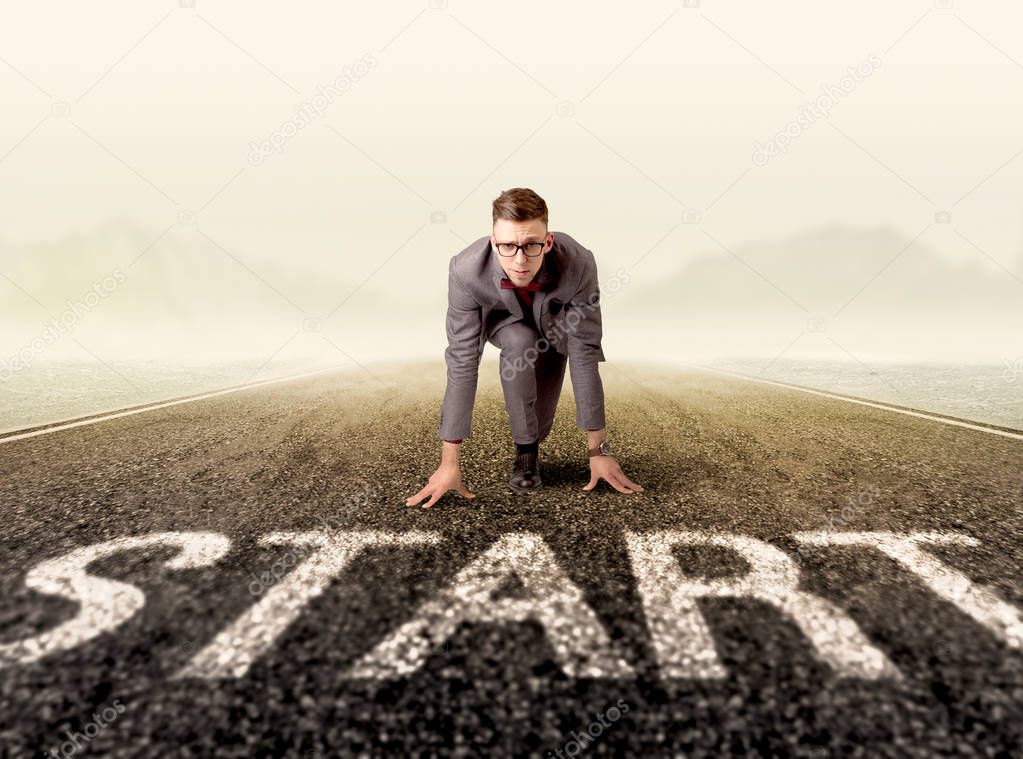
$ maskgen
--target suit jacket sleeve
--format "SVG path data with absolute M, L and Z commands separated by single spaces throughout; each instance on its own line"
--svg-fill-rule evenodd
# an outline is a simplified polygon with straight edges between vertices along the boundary
M 481 340 L 483 329 L 481 306 L 471 297 L 454 273 L 452 259 L 449 263 L 448 292 L 448 304 L 446 318 L 446 330 L 448 345 L 445 351 L 445 361 L 447 368 L 447 382 L 442 406 L 438 435 L 441 440 L 463 439 L 469 437 L 474 402 L 477 388 L 479 365 L 482 353 Z
M 569 357 L 569 366 L 576 404 L 576 425 L 582 429 L 600 429 L 605 427 L 605 403 L 603 387 L 598 368 L 598 361 L 606 361 L 602 348 L 602 321 L 599 300 L 600 296 L 596 263 L 592 252 L 586 250 L 585 254 L 583 272 L 575 293 L 565 308 L 565 323 L 567 327 L 567 353 Z

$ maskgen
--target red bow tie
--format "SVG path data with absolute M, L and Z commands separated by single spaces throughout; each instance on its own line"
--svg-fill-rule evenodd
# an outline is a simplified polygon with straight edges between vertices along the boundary
M 518 286 L 512 283 L 510 279 L 506 278 L 502 278 L 500 282 L 501 289 L 512 289 L 523 290 L 531 292 L 540 291 L 540 283 L 533 281 L 523 286 Z

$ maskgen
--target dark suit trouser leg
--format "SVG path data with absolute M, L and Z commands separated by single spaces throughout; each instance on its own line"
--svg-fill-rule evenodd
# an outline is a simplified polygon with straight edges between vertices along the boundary
M 523 444 L 545 439 L 551 430 L 565 375 L 567 356 L 558 353 L 543 340 L 537 331 L 524 322 L 514 322 L 499 329 L 488 341 L 500 348 L 500 374 L 510 426 L 514 442 Z

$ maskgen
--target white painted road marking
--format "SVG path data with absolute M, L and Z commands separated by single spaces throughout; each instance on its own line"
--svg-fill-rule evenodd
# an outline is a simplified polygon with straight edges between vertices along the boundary
M 900 408 L 879 402 L 867 401 L 773 380 L 755 377 L 701 365 L 683 362 L 684 365 L 753 382 L 759 382 L 833 399 L 884 410 L 1015 439 L 1023 440 L 1023 433 L 998 429 L 978 424 L 946 418 L 925 412 Z M 224 389 L 207 394 L 154 404 L 134 409 L 107 414 L 93 418 L 59 424 L 55 426 L 0 438 L 0 444 L 42 435 L 167 407 L 201 400 L 256 387 L 293 380 L 349 366 L 343 365 L 285 377 L 266 380 Z M 1 435 L 13 430 L 0 431 Z
M 666 678 L 720 678 L 727 674 L 717 658 L 713 638 L 696 603 L 702 597 L 741 597 L 767 601 L 793 619 L 821 656 L 840 676 L 873 679 L 902 677 L 883 653 L 872 645 L 848 615 L 826 600 L 799 588 L 799 570 L 794 560 L 771 544 L 746 536 L 716 532 L 657 531 L 644 533 L 625 531 L 626 543 L 661 673 Z M 405 676 L 413 671 L 463 623 L 538 621 L 543 627 L 561 667 L 570 677 L 633 677 L 633 669 L 617 652 L 580 589 L 567 577 L 541 536 L 531 533 L 507 533 L 461 570 L 448 587 L 421 605 L 412 618 L 357 661 L 345 677 L 381 679 Z M 73 618 L 44 633 L 0 645 L 0 666 L 27 664 L 83 644 L 122 625 L 145 605 L 144 593 L 133 585 L 88 574 L 88 564 L 120 552 L 161 547 L 178 548 L 178 554 L 163 565 L 170 570 L 212 566 L 228 553 L 231 541 L 224 535 L 208 532 L 162 532 L 145 536 L 120 538 L 80 548 L 37 565 L 26 574 L 26 587 L 40 593 L 60 596 L 81 606 Z M 254 660 L 266 653 L 312 599 L 320 595 L 359 552 L 367 547 L 437 545 L 443 541 L 438 532 L 317 531 L 274 533 L 263 538 L 262 544 L 292 546 L 297 567 L 270 586 L 259 602 L 242 614 L 188 662 L 175 677 L 234 678 L 245 676 Z M 957 533 L 803 532 L 792 535 L 797 542 L 824 547 L 842 545 L 870 547 L 882 551 L 952 604 L 1016 649 L 1023 649 L 1023 618 L 1017 609 L 920 548 L 928 544 L 980 545 L 975 538 Z M 738 553 L 751 569 L 728 579 L 700 580 L 685 576 L 671 551 L 676 544 L 725 547 Z M 514 597 L 492 598 L 510 577 L 518 577 L 524 591 Z
M 25 639 L 0 645 L 0 665 L 31 663 L 56 652 L 68 650 L 117 627 L 132 617 L 145 603 L 144 593 L 133 585 L 88 574 L 87 567 L 92 562 L 120 552 L 153 547 L 177 547 L 179 554 L 165 563 L 166 569 L 182 569 L 209 566 L 224 556 L 230 548 L 230 539 L 217 533 L 201 532 L 165 532 L 138 537 L 125 537 L 77 549 L 63 556 L 41 562 L 28 573 L 25 581 L 27 587 L 40 593 L 59 596 L 82 605 L 76 616 L 47 632 Z
M 1023 618 L 1015 608 L 997 597 L 993 592 L 970 581 L 967 577 L 919 548 L 921 544 L 945 544 L 977 546 L 980 542 L 968 535 L 938 532 L 903 534 L 884 532 L 803 532 L 791 536 L 796 540 L 811 545 L 847 545 L 868 546 L 881 551 L 920 578 L 935 593 L 953 604 L 1014 648 L 1023 648 Z
M 790 616 L 812 642 L 823 659 L 841 676 L 873 679 L 902 677 L 887 657 L 870 643 L 851 619 L 825 599 L 799 589 L 799 569 L 791 558 L 770 544 L 745 536 L 720 533 L 668 531 L 645 533 L 626 531 L 626 538 L 655 651 L 663 676 L 671 678 L 721 678 L 728 674 L 718 660 L 712 635 L 697 604 L 698 599 L 708 597 L 754 598 L 770 603 Z M 733 578 L 702 581 L 687 578 L 671 552 L 675 544 L 721 546 L 733 550 L 749 563 L 750 572 Z
M 128 410 L 111 413 L 91 418 L 59 424 L 54 426 L 0 438 L 0 444 L 39 436 L 55 432 L 99 423 L 108 420 L 130 416 L 154 410 L 198 401 L 272 384 L 294 380 L 333 370 L 342 367 L 329 367 L 300 374 L 266 380 L 232 387 L 200 395 L 152 404 Z
M 368 546 L 434 544 L 440 541 L 440 534 L 432 532 L 412 532 L 402 533 L 309 531 L 297 533 L 275 533 L 263 538 L 261 542 L 267 545 L 291 545 L 311 554 L 279 582 L 270 588 L 261 600 L 220 633 L 174 677 L 231 678 L 245 675 L 252 663 L 267 650 L 313 598 L 319 596 L 329 584 L 361 550 Z
M 607 634 L 577 587 L 558 566 L 553 554 L 540 536 L 528 533 L 509 533 L 502 536 L 482 555 L 458 573 L 452 584 L 419 608 L 413 619 L 407 622 L 355 664 L 347 677 L 381 679 L 405 676 L 419 668 L 430 651 L 448 639 L 462 622 L 517 622 L 534 620 L 543 626 L 560 665 L 569 677 L 629 678 L 634 674 L 627 662 L 613 651 Z M 524 597 L 493 600 L 492 595 L 509 576 L 517 576 L 524 589 Z
M 979 431 L 1018 440 L 1023 440 L 1023 433 L 995 428 L 973 423 L 943 417 L 925 412 L 901 408 L 880 402 L 869 401 L 840 395 L 824 391 L 769 379 L 756 377 L 702 365 L 685 363 L 685 365 L 723 374 L 748 381 L 764 383 L 828 398 L 885 410 L 897 413 Z

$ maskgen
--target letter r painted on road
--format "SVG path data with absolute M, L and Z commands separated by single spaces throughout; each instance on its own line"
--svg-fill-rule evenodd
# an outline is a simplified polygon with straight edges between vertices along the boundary
M 855 623 L 839 609 L 824 599 L 799 589 L 799 571 L 792 559 L 770 544 L 753 538 L 725 533 L 668 531 L 641 533 L 626 531 L 626 538 L 655 652 L 663 677 L 688 679 L 725 677 L 726 673 L 718 658 L 711 633 L 697 604 L 698 599 L 710 597 L 742 597 L 766 601 L 790 616 L 815 647 L 820 656 L 841 676 L 871 679 L 885 678 L 900 679 L 901 675 L 884 654 L 867 640 Z M 672 553 L 673 546 L 680 543 L 690 545 L 709 545 L 730 548 L 748 562 L 750 570 L 746 575 L 725 579 L 702 580 L 685 576 Z

